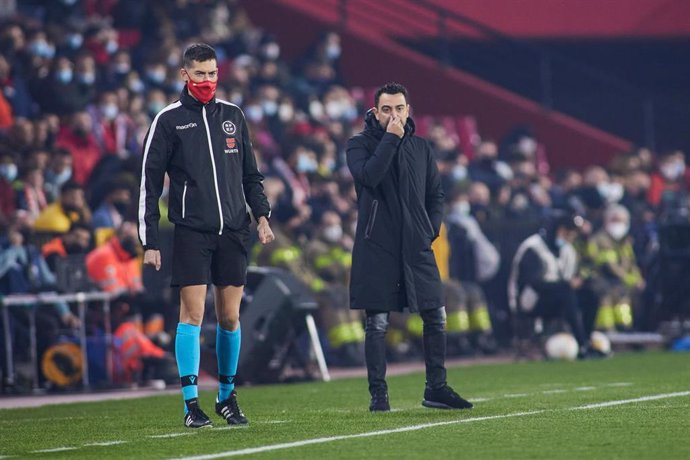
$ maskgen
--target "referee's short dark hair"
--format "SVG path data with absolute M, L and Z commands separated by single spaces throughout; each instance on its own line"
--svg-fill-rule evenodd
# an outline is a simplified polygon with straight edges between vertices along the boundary
M 382 86 L 377 89 L 375 96 L 374 102 L 376 107 L 378 108 L 378 105 L 381 94 L 388 94 L 392 95 L 397 94 L 402 94 L 405 98 L 406 103 L 409 104 L 409 100 L 408 93 L 407 89 L 401 84 L 393 82 L 389 82 Z
M 204 43 L 195 43 L 188 46 L 183 53 L 183 63 L 184 67 L 191 67 L 193 62 L 192 61 L 204 62 L 210 60 L 217 60 L 216 53 L 213 47 Z

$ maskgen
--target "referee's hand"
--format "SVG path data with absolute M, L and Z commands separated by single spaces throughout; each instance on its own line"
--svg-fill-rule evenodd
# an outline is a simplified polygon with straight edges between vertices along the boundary
M 157 271 L 159 271 L 161 266 L 161 256 L 159 250 L 150 249 L 145 251 L 144 256 L 144 262 L 143 260 L 144 265 L 149 265 L 154 266 Z
M 257 228 L 259 239 L 262 244 L 267 244 L 273 241 L 275 237 L 270 227 L 268 220 L 263 216 L 259 218 L 259 222 Z

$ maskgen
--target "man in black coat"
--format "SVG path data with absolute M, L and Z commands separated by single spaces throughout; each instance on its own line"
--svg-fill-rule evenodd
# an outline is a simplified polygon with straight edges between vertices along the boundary
M 358 203 L 358 221 L 353 252 L 350 292 L 351 308 L 366 310 L 366 329 L 365 350 L 371 399 L 370 411 L 390 411 L 385 377 L 386 368 L 384 335 L 387 329 L 389 313 L 407 308 L 413 312 L 419 312 L 424 322 L 424 346 L 426 370 L 426 387 L 422 404 L 427 407 L 464 409 L 473 407 L 446 384 L 445 356 L 446 352 L 445 315 L 440 276 L 431 247 L 432 241 L 438 236 L 443 214 L 443 194 L 440 178 L 427 140 L 414 136 L 414 122 L 409 116 L 408 92 L 404 86 L 390 82 L 378 89 L 375 95 L 375 106 L 366 115 L 364 130 L 349 140 L 347 147 L 347 162 L 355 181 Z

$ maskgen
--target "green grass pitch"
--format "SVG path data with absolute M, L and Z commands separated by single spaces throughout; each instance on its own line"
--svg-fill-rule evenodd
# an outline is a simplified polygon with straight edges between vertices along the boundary
M 182 398 L 169 395 L 130 400 L 70 404 L 0 411 L 0 455 L 27 458 L 223 458 L 227 456 L 288 459 L 317 458 L 619 458 L 690 459 L 690 355 L 651 352 L 621 354 L 609 360 L 578 362 L 538 362 L 476 366 L 449 370 L 449 383 L 464 396 L 475 401 L 476 407 L 469 411 L 439 411 L 420 407 L 424 378 L 422 373 L 389 378 L 392 413 L 371 415 L 367 410 L 368 398 L 365 379 L 348 379 L 334 382 L 239 388 L 240 402 L 251 423 L 248 427 L 228 427 L 213 413 L 214 428 L 191 430 L 182 426 Z M 213 411 L 213 393 L 201 393 L 202 406 L 210 416 Z

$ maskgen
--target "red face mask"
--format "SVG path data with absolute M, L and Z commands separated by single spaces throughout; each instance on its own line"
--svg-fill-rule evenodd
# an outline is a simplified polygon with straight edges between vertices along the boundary
M 192 96 L 198 100 L 203 104 L 205 104 L 212 100 L 216 92 L 217 85 L 217 81 L 209 81 L 195 82 L 190 79 L 187 83 L 187 88 L 189 92 Z

